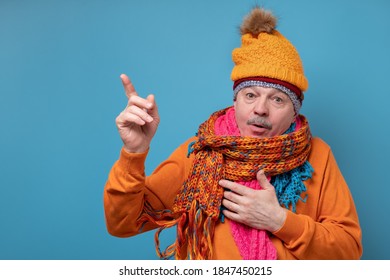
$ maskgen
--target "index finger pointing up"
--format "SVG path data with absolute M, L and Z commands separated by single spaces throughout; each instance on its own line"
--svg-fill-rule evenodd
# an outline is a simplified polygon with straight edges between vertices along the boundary
M 129 78 L 125 74 L 121 74 L 120 77 L 122 81 L 123 87 L 124 87 L 127 98 L 131 98 L 129 97 L 133 95 L 138 95 L 132 83 Z

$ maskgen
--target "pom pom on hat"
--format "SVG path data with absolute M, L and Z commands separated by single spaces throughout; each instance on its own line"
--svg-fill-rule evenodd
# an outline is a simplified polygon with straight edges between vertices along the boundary
M 303 66 L 299 54 L 293 45 L 280 33 L 276 29 L 277 19 L 271 12 L 258 7 L 255 7 L 244 19 L 240 27 L 241 39 L 241 47 L 233 50 L 232 55 L 234 66 L 231 74 L 231 78 L 237 87 L 240 81 L 250 80 L 254 78 L 257 80 L 262 77 L 269 79 L 273 79 L 277 82 L 280 81 L 285 85 L 291 84 L 291 88 L 293 89 L 299 100 L 303 100 L 303 93 L 308 87 L 308 83 L 303 70 Z
M 256 7 L 252 12 L 245 17 L 243 22 L 240 28 L 241 35 L 249 33 L 256 37 L 262 32 L 271 33 L 275 29 L 277 24 L 277 20 L 274 15 L 270 12 L 266 10 Z

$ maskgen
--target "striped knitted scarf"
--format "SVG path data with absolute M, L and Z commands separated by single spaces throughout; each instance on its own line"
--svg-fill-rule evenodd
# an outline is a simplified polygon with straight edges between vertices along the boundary
M 211 259 L 213 254 L 212 249 L 212 243 L 215 226 L 220 218 L 223 190 L 218 183 L 221 179 L 225 179 L 237 182 L 250 182 L 255 180 L 258 170 L 263 169 L 267 176 L 274 176 L 288 173 L 304 165 L 310 152 L 310 145 L 311 135 L 308 123 L 303 116 L 299 116 L 301 123 L 299 130 L 271 138 L 259 138 L 235 136 L 228 135 L 224 136 L 217 135 L 215 131 L 216 123 L 230 108 L 226 108 L 211 115 L 209 119 L 200 125 L 197 135 L 197 140 L 190 145 L 189 152 L 195 155 L 192 169 L 177 196 L 173 208 L 173 212 L 166 210 L 158 212 L 146 205 L 144 214 L 139 222 L 152 222 L 161 228 L 156 233 L 156 246 L 158 255 L 162 258 L 169 258 L 174 256 L 178 259 Z M 305 187 L 292 192 L 285 185 L 280 188 L 275 187 L 280 204 L 287 208 L 291 207 L 295 210 L 295 205 Z M 170 246 L 162 253 L 159 247 L 159 235 L 162 230 L 177 224 L 177 238 L 175 243 Z

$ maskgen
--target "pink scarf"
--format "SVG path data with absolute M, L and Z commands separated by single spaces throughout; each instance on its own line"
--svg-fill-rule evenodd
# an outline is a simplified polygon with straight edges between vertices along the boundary
M 230 221 L 232 234 L 241 255 L 244 260 L 273 260 L 277 259 L 277 251 L 270 239 L 267 231 L 256 229 L 234 221 Z M 215 131 L 216 135 L 241 136 L 236 122 L 234 109 L 233 107 L 227 111 L 225 115 L 221 116 L 215 123 Z M 236 182 L 238 183 L 256 190 L 262 189 L 257 180 L 253 180 L 245 182 Z

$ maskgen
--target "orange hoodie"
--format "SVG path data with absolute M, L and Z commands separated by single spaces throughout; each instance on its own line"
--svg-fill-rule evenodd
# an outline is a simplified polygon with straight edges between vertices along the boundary
M 353 199 L 346 183 L 340 171 L 330 148 L 325 142 L 318 138 L 313 138 L 311 153 L 308 160 L 314 169 L 312 178 L 305 181 L 307 198 L 306 202 L 299 201 L 296 206 L 296 213 L 288 211 L 284 225 L 277 231 L 271 234 L 271 240 L 277 249 L 278 259 L 359 259 L 362 254 L 361 231 Z M 120 237 L 129 237 L 141 233 L 136 221 L 142 213 L 145 201 L 149 202 L 154 209 L 172 209 L 174 200 L 189 172 L 193 162 L 194 156 L 187 157 L 188 144 L 196 138 L 191 138 L 176 149 L 166 161 L 162 162 L 150 176 L 145 176 L 144 165 L 147 153 L 131 154 L 122 149 L 119 159 L 113 166 L 104 190 L 104 201 L 107 229 L 110 234 Z M 218 222 L 215 229 L 213 244 L 213 259 L 242 259 L 231 232 L 229 220 L 225 219 L 224 223 Z M 143 232 L 154 228 L 148 224 L 141 228 Z

